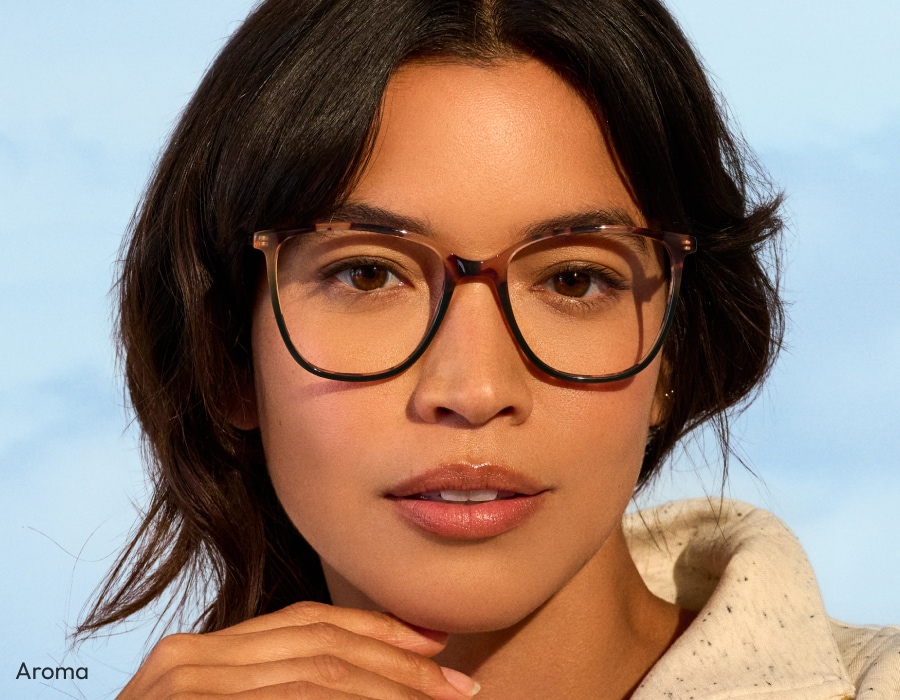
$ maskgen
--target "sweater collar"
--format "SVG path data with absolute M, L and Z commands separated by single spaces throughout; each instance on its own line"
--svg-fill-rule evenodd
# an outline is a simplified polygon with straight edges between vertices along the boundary
M 631 700 L 649 700 L 657 698 L 764 698 L 768 700 L 819 700 L 854 695 L 853 685 L 840 657 L 810 564 L 796 537 L 772 514 L 737 501 L 694 499 L 626 515 L 624 526 L 631 553 L 648 588 L 658 597 L 699 613 L 692 624 L 650 671 Z

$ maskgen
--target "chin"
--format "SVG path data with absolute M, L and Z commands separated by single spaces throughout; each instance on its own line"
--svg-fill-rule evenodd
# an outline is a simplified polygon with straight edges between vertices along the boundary
M 492 596 L 480 596 L 477 602 L 472 600 L 472 595 L 458 597 L 462 600 L 440 600 L 433 597 L 419 597 L 414 599 L 410 596 L 397 601 L 391 601 L 383 609 L 410 624 L 424 628 L 454 634 L 465 634 L 491 632 L 507 629 L 518 624 L 535 610 L 543 601 L 530 605 L 522 603 L 526 601 L 512 601 Z
M 467 633 L 490 632 L 509 628 L 519 623 L 547 601 L 565 581 L 571 571 L 552 571 L 553 567 L 539 569 L 499 565 L 495 561 L 492 567 L 463 567 L 441 566 L 430 570 L 426 565 L 416 569 L 399 566 L 388 571 L 368 572 L 354 588 L 365 597 L 367 606 L 388 612 L 413 625 L 449 633 Z M 354 607 L 363 607 L 355 601 L 347 601 Z

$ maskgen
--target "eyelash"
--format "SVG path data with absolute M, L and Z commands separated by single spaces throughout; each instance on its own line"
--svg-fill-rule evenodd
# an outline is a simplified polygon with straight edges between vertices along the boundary
M 373 267 L 381 268 L 394 277 L 403 285 L 409 284 L 400 272 L 395 264 L 389 263 L 383 259 L 367 257 L 361 257 L 341 260 L 322 269 L 318 274 L 318 281 L 327 283 L 337 278 L 341 273 L 360 268 Z M 357 292 L 361 292 L 345 282 L 340 279 L 342 285 Z M 387 287 L 377 290 L 383 292 Z M 391 288 L 400 285 L 390 285 Z M 376 292 L 367 292 L 371 294 Z
M 608 288 L 611 293 L 621 292 L 626 290 L 630 287 L 621 276 L 606 267 L 588 263 L 580 263 L 568 262 L 548 272 L 537 285 L 549 285 L 555 277 L 569 273 L 586 274 L 590 277 L 592 282 L 598 282 Z M 605 301 L 608 295 L 604 294 L 590 300 L 586 300 L 582 297 L 567 297 L 562 294 L 557 293 L 553 295 L 558 298 L 561 303 L 574 303 L 590 307 Z

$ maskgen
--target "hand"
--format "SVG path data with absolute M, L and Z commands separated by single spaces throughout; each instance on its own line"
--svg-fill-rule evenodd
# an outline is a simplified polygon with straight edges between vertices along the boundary
M 363 698 L 377 700 L 463 700 L 477 693 L 478 684 L 459 672 L 441 667 L 428 658 L 445 648 L 447 637 L 443 634 L 429 636 L 388 615 L 304 601 L 210 634 L 176 634 L 164 638 L 157 644 L 117 700 L 198 700 L 226 695 L 233 700 L 305 699 L 312 700 L 346 700 Z

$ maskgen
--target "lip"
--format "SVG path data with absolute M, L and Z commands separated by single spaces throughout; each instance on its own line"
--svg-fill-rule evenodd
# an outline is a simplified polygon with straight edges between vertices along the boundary
M 509 491 L 526 496 L 532 496 L 549 489 L 534 479 L 502 465 L 491 463 L 468 464 L 464 463 L 445 464 L 399 482 L 385 494 L 390 497 L 402 498 L 440 490 L 488 490 Z
M 475 464 L 456 463 L 443 465 L 402 481 L 385 494 L 385 498 L 390 500 L 400 518 L 416 528 L 445 539 L 466 540 L 484 539 L 502 534 L 522 525 L 537 511 L 549 489 L 532 478 L 501 465 L 490 463 Z M 512 492 L 514 496 L 491 501 L 465 504 L 419 499 L 414 497 L 442 490 L 472 491 L 485 490 Z

